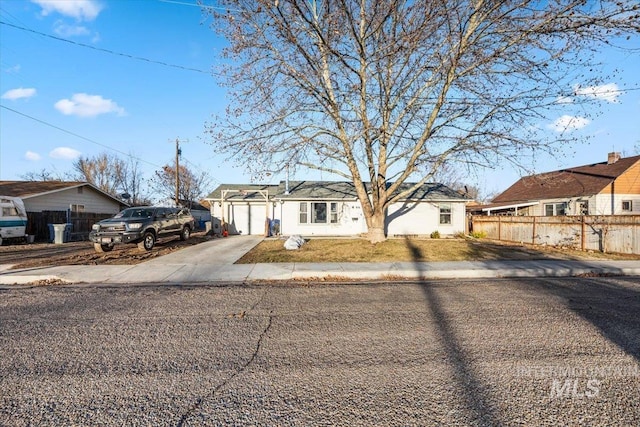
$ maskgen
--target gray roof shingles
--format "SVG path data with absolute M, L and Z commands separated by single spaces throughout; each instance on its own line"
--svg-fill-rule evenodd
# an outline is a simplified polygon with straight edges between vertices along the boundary
M 356 200 L 357 196 L 353 183 L 345 181 L 290 181 L 288 185 L 290 193 L 286 194 L 286 184 L 283 180 L 277 185 L 222 184 L 207 196 L 207 199 L 219 200 L 223 190 L 235 190 L 227 194 L 226 200 L 262 200 L 264 196 L 255 190 L 268 190 L 270 198 L 294 200 Z M 452 189 L 442 184 L 432 183 L 426 183 L 421 186 L 405 199 L 412 200 L 468 200 L 464 196 Z M 401 191 L 410 187 L 415 184 L 405 182 L 401 187 Z M 238 190 L 245 190 L 246 194 L 240 194 Z

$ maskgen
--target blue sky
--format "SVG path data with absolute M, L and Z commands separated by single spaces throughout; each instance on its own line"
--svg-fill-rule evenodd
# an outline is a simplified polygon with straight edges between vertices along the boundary
M 182 162 L 196 171 L 208 171 L 213 180 L 212 184 L 249 182 L 251 178 L 216 154 L 204 139 L 205 123 L 227 106 L 224 89 L 219 86 L 211 70 L 221 60 L 220 51 L 224 44 L 211 30 L 195 0 L 164 1 L 160 0 L 63 0 L 57 1 L 2 0 L 0 4 L 0 103 L 4 108 L 0 108 L 0 180 L 14 180 L 26 173 L 45 169 L 61 173 L 69 171 L 76 156 L 91 157 L 106 151 L 124 157 L 129 154 L 139 158 L 144 174 L 149 177 L 164 164 L 172 164 L 175 156 L 175 138 L 181 139 Z M 567 147 L 554 156 L 540 156 L 532 167 L 538 172 L 603 161 L 610 150 L 632 155 L 640 150 L 640 53 L 630 54 L 612 49 L 601 53 L 607 68 L 621 68 L 604 87 L 574 87 L 576 95 L 595 97 L 601 114 L 591 121 L 585 120 L 570 98 L 558 101 L 567 103 L 567 114 L 558 116 L 555 124 L 569 124 L 569 131 L 591 138 L 589 144 Z M 484 194 L 502 191 L 518 178 L 521 172 L 500 166 L 493 170 L 480 171 L 467 177 L 469 184 L 479 186 Z M 298 171 L 294 179 L 338 179 L 333 177 Z M 543 131 L 556 132 L 554 122 L 540 125 Z M 283 178 L 273 176 L 272 183 Z

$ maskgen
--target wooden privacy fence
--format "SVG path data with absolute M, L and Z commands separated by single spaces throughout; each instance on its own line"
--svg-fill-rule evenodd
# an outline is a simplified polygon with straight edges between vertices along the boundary
M 473 216 L 471 220 L 473 233 L 485 233 L 487 238 L 498 240 L 544 245 L 564 246 L 582 250 L 636 254 L 640 254 L 640 215 L 609 216 L 601 215 L 594 216 Z
M 50 241 L 50 233 L 49 224 L 71 224 L 69 236 L 71 240 L 87 240 L 93 224 L 103 219 L 113 217 L 113 213 L 98 213 L 78 212 L 56 211 L 44 211 L 40 212 L 27 212 L 28 220 L 26 230 L 26 234 L 35 235 L 35 241 Z

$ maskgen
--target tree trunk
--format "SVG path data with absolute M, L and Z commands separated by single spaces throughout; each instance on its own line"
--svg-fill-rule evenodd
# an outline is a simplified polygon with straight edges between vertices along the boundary
M 384 213 L 376 213 L 369 219 L 368 224 L 368 238 L 372 244 L 380 243 L 386 240 L 385 229 L 385 217 Z

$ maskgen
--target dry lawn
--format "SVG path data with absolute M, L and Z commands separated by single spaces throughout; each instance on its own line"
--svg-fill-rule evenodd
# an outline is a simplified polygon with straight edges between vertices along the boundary
M 365 239 L 330 239 L 316 238 L 308 240 L 299 250 L 286 250 L 283 245 L 285 240 L 275 239 L 268 239 L 262 242 L 238 261 L 239 264 L 290 262 L 406 262 L 503 260 L 550 259 L 628 259 L 634 257 L 582 252 L 573 250 L 501 244 L 485 240 L 457 239 L 390 239 L 374 246 Z

